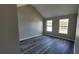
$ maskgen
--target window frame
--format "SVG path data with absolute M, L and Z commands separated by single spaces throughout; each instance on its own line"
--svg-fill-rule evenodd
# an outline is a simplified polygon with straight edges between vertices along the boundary
M 60 19 L 59 20 L 59 28 L 58 33 L 63 34 L 65 34 L 66 36 L 69 32 L 68 33 L 69 25 L 69 18 L 62 18 Z M 66 20 L 64 19 L 68 19 L 68 21 L 67 25 L 68 23 L 67 28 L 67 33 L 64 32 L 62 33 L 62 30 L 60 33 L 60 26 L 61 28 L 60 24 L 60 20 Z
M 46 22 L 46 32 L 52 32 L 53 30 L 53 25 L 52 27 L 53 23 L 53 20 L 51 19 L 47 19 Z M 47 31 L 47 25 L 48 27 L 47 21 L 51 21 L 50 20 L 52 21 L 51 27 L 52 25 L 51 30 L 52 31 Z

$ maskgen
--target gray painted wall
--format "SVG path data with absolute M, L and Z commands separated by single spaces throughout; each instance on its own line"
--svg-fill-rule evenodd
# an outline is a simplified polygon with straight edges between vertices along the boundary
M 56 37 L 62 38 L 74 41 L 75 37 L 76 24 L 76 14 L 71 14 L 67 15 L 60 16 L 49 18 L 47 19 L 52 19 L 53 21 L 53 28 L 52 26 L 53 30 L 52 33 L 48 32 L 46 32 L 46 26 L 45 26 L 47 18 L 43 20 L 44 26 L 44 30 L 43 31 L 45 35 L 50 35 Z M 65 18 L 69 18 L 69 22 L 68 35 L 58 33 L 59 29 L 59 19 L 64 19 Z
M 27 6 L 18 7 L 18 15 L 19 29 L 19 36 L 20 34 L 19 39 L 22 40 L 33 37 L 38 36 L 42 34 L 42 29 L 43 31 L 42 26 L 43 28 L 42 23 L 42 18 L 38 11 L 32 6 L 30 5 L 25 5 Z
M 78 11 L 77 22 L 76 33 L 75 44 L 74 50 L 75 48 L 74 52 L 78 54 L 79 54 L 79 9 Z
M 15 53 L 13 54 L 18 53 L 20 52 L 19 43 L 19 38 L 18 31 L 18 27 L 17 24 L 18 26 L 17 22 L 18 24 L 17 20 L 18 22 L 17 17 L 17 10 L 16 5 L 8 5 L 4 4 L 6 5 L 2 4 L 4 5 L 0 5 L 0 53 L 11 53 L 11 54 Z

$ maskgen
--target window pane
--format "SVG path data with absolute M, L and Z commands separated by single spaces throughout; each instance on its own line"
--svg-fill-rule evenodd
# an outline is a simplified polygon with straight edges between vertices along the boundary
M 50 32 L 52 32 L 52 20 L 47 20 L 46 26 L 47 26 L 46 30 Z
M 68 25 L 69 19 L 60 19 L 59 22 L 59 33 L 67 34 L 68 32 Z

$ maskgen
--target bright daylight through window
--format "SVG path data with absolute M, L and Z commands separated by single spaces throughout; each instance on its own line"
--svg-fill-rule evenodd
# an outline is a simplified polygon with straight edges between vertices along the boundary
M 66 34 L 68 34 L 68 27 L 69 19 L 60 19 L 59 22 L 59 33 Z
M 47 26 L 46 30 L 49 32 L 52 32 L 52 20 L 47 20 L 46 24 Z

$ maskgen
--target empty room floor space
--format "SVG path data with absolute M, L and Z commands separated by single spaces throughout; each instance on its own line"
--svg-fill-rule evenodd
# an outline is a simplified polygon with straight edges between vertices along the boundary
M 73 52 L 74 42 L 62 39 L 60 39 L 48 36 L 40 36 L 38 37 L 37 37 L 25 40 L 21 41 L 20 44 L 21 52 L 25 54 L 73 54 Z

